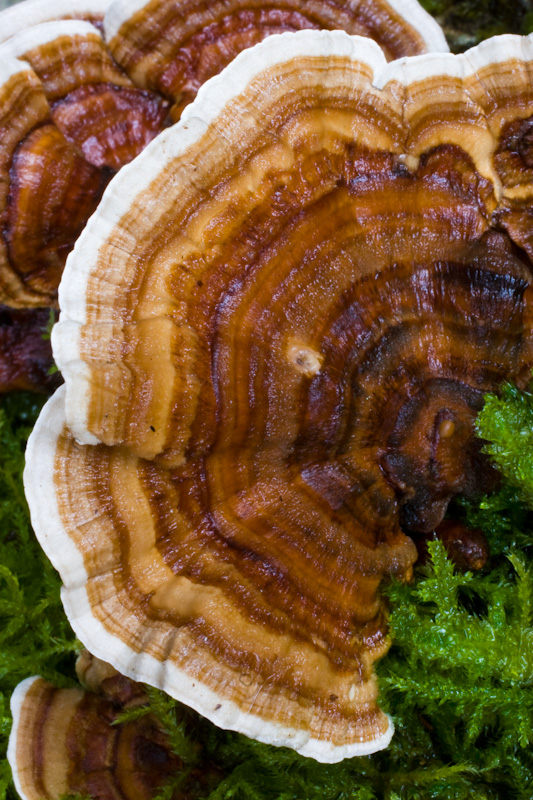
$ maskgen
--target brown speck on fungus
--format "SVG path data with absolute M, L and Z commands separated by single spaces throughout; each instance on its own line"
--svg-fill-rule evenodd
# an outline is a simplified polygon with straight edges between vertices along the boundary
M 329 763 L 387 745 L 393 728 L 378 706 L 373 664 L 390 646 L 380 584 L 386 575 L 409 579 L 417 553 L 409 532 L 431 532 L 441 521 L 453 495 L 483 492 L 495 479 L 474 435 L 474 420 L 484 394 L 507 380 L 525 386 L 533 365 L 531 265 L 527 229 L 533 191 L 527 171 L 520 179 L 503 156 L 509 125 L 526 116 L 532 100 L 533 41 L 501 36 L 461 56 L 427 56 L 388 63 L 375 43 L 339 32 L 309 31 L 268 39 L 240 57 L 202 89 L 178 125 L 166 132 L 114 180 L 68 262 L 60 290 L 61 320 L 53 332 L 54 353 L 67 382 L 45 409 L 30 441 L 25 480 L 35 531 L 63 579 L 65 608 L 79 638 L 123 673 L 155 684 L 218 723 Z M 320 369 L 296 369 L 313 352 Z M 301 349 L 291 360 L 291 342 Z

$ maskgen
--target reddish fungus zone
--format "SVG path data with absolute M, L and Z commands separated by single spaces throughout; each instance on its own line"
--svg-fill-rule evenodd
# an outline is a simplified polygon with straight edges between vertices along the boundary
M 135 49 L 124 54 L 128 72 L 134 73 L 137 65 L 147 58 L 149 75 L 151 57 L 154 51 L 154 32 L 164 32 L 161 47 L 165 54 L 165 65 L 150 76 L 158 90 L 165 96 L 176 101 L 172 114 L 176 120 L 185 106 L 193 100 L 200 86 L 227 66 L 239 53 L 272 35 L 309 29 L 322 30 L 341 29 L 352 35 L 359 35 L 371 38 L 379 43 L 388 60 L 426 51 L 427 46 L 419 33 L 389 7 L 382 8 L 379 2 L 356 4 L 356 11 L 344 2 L 325 0 L 308 8 L 297 2 L 277 2 L 274 7 L 238 8 L 243 4 L 235 0 L 223 4 L 224 13 L 210 2 L 201 3 L 195 0 L 190 9 L 182 5 L 179 15 L 173 3 L 161 4 L 155 21 L 150 18 L 144 20 L 137 14 L 120 28 L 120 39 L 135 42 Z M 188 16 L 201 22 L 184 24 Z
M 167 103 L 147 92 L 104 84 L 90 84 L 69 93 L 51 107 L 52 120 L 31 130 L 13 152 L 10 168 L 10 181 L 4 233 L 11 268 L 37 293 L 41 293 L 43 306 L 54 299 L 67 256 L 90 216 L 96 208 L 112 175 L 139 154 L 164 126 L 167 114 Z
M 59 372 L 53 370 L 53 361 L 50 340 L 47 330 L 50 325 L 51 309 L 28 309 L 16 310 L 0 304 L 0 393 L 18 390 L 25 390 L 41 392 L 52 392 L 61 382 Z
M 349 147 L 345 153 L 303 159 L 288 180 L 275 182 L 268 198 L 239 222 L 200 274 L 194 260 L 183 262 L 172 278 L 175 298 L 187 303 L 187 321 L 204 351 L 192 357 L 199 390 L 192 401 L 185 381 L 176 388 L 175 419 L 187 444 L 183 466 L 165 467 L 164 461 L 139 462 L 138 472 L 156 532 L 155 548 L 172 575 L 188 578 L 193 585 L 214 587 L 248 620 L 260 622 L 266 637 L 287 634 L 293 642 L 306 642 L 326 653 L 333 670 L 368 680 L 372 661 L 387 649 L 386 625 L 378 588 L 384 575 L 408 576 L 417 554 L 409 536 L 435 530 L 455 494 L 473 496 L 495 487 L 497 476 L 483 454 L 473 426 L 485 393 L 497 389 L 504 379 L 526 385 L 533 365 L 531 326 L 531 268 L 527 254 L 507 233 L 504 211 L 489 224 L 492 188 L 461 149 L 450 144 L 427 152 L 410 172 L 397 156 Z M 218 660 L 244 673 L 261 674 L 268 691 L 278 683 L 292 697 L 319 703 L 331 717 L 368 717 L 372 710 L 338 706 L 336 694 L 318 697 L 277 655 L 267 662 L 192 604 L 189 610 L 170 608 L 158 588 L 142 591 L 135 578 L 134 534 L 118 507 L 110 511 L 121 565 L 114 578 L 149 618 L 188 627 Z M 103 460 L 90 466 L 104 508 L 109 491 L 111 457 L 103 447 Z M 167 231 L 146 246 L 158 252 Z M 305 341 L 293 344 L 293 330 L 305 331 Z M 194 403 L 197 411 L 180 419 L 180 410 Z M 191 295 L 183 295 L 183 281 L 190 279 Z M 142 287 L 139 281 L 131 293 L 131 304 Z
M 96 83 L 81 86 L 52 104 L 53 120 L 66 138 L 81 150 L 86 161 L 100 168 L 117 171 L 139 154 L 158 133 L 165 127 L 168 110 L 168 104 L 155 94 L 134 88 L 122 87 L 107 83 Z

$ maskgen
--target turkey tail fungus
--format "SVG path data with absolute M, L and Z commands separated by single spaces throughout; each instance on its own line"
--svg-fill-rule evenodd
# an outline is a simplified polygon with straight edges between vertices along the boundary
M 177 125 L 165 132 L 115 178 L 69 259 L 60 288 L 61 318 L 53 333 L 54 352 L 67 384 L 48 402 L 29 442 L 25 483 L 36 534 L 63 579 L 63 605 L 80 640 L 126 675 L 161 688 L 220 725 L 329 763 L 387 746 L 393 726 L 379 708 L 373 664 L 389 647 L 381 580 L 390 575 L 408 579 L 417 553 L 409 532 L 426 532 L 439 524 L 453 495 L 483 492 L 495 479 L 474 435 L 474 420 L 484 394 L 507 380 L 525 386 L 533 368 L 530 239 L 532 176 L 528 160 L 531 123 L 533 40 L 499 37 L 461 56 L 429 55 L 387 63 L 377 44 L 341 32 L 307 31 L 270 38 L 245 53 L 202 88 Z
M 339 28 L 373 37 L 393 56 L 411 55 L 429 50 L 447 50 L 445 39 L 437 23 L 413 0 L 403 0 L 401 11 L 385 0 L 339 2 L 328 0 L 276 0 L 267 4 L 262 0 L 236 0 L 206 4 L 201 0 L 174 0 L 145 4 L 104 0 L 28 0 L 0 13 L 0 301 L 18 309 L 55 306 L 57 288 L 66 258 L 112 175 L 137 155 L 158 132 L 176 119 L 204 80 L 216 73 L 241 50 L 274 33 L 308 27 Z M 28 360 L 27 383 L 40 370 Z M 116 56 L 132 74 L 133 83 L 111 57 Z M 0 355 L 0 367 L 7 375 L 11 371 L 5 356 Z M 3 383 L 1 390 L 9 390 L 18 384 Z M 103 38 L 105 14 L 108 39 Z M 26 351 L 31 351 L 33 341 L 27 340 Z M 22 339 L 25 329 L 21 326 L 17 338 Z
M 172 102 L 174 120 L 202 82 L 220 70 L 238 52 L 272 33 L 304 27 L 335 27 L 368 34 L 399 56 L 447 48 L 441 29 L 414 0 L 407 2 L 409 22 L 386 1 L 340 4 L 322 0 L 304 4 L 301 0 L 265 5 L 254 0 L 240 0 L 208 7 L 198 0 L 175 3 L 154 2 L 141 9 L 130 3 L 113 3 L 106 12 L 109 46 L 89 20 L 101 26 L 107 2 L 78 0 L 67 6 L 63 0 L 47 3 L 31 0 L 0 14 L 3 43 L 0 47 L 0 209 L 3 224 L 0 239 L 0 302 L 17 307 L 53 304 L 64 261 L 114 172 L 133 159 L 170 120 L 167 113 Z M 120 57 L 126 67 L 134 60 L 133 83 L 111 57 Z M 169 88 L 169 70 L 173 77 Z
M 113 172 L 133 159 L 162 128 L 167 114 L 167 102 L 134 87 L 113 63 L 97 30 L 84 21 L 60 21 L 41 24 L 16 35 L 0 46 L 0 78 L 1 133 L 0 172 L 7 177 L 1 182 L 0 199 L 3 224 L 0 255 L 0 293 L 5 303 L 18 307 L 53 304 L 65 259 L 90 214 L 94 211 Z
M 86 688 L 56 688 L 41 677 L 32 677 L 22 682 L 15 690 L 11 703 L 14 722 L 10 739 L 8 754 L 17 790 L 22 800 L 55 800 L 59 797 L 74 795 L 109 800 L 151 800 L 165 783 L 187 771 L 182 788 L 171 795 L 174 800 L 186 800 L 198 796 L 210 778 L 210 766 L 205 765 L 203 770 L 186 770 L 181 759 L 173 754 L 169 738 L 152 713 L 138 714 L 132 721 L 120 721 L 124 710 L 141 707 L 148 699 L 140 687 L 84 652 L 78 661 L 77 670 L 84 687 L 88 676 L 90 685 Z

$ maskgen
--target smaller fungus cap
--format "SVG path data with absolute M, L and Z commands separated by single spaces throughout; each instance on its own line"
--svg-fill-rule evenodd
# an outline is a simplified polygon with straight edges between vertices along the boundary
M 172 115 L 176 121 L 184 107 L 193 100 L 199 88 L 206 80 L 219 73 L 239 53 L 271 35 L 307 29 L 336 29 L 371 38 L 380 45 L 388 59 L 431 51 L 445 52 L 449 49 L 441 28 L 416 0 L 373 0 L 367 3 L 356 0 L 287 0 L 265 3 L 261 0 L 219 0 L 207 4 L 193 0 L 115 0 L 106 12 L 105 23 L 106 39 L 112 55 L 137 84 L 158 92 L 174 102 Z
M 74 146 L 68 142 L 53 120 L 50 106 L 40 80 L 27 63 L 7 56 L 0 61 L 0 197 L 0 301 L 16 307 L 49 305 L 55 296 L 67 249 L 79 234 L 87 218 L 97 205 L 103 189 L 100 172 L 85 160 Z
M 37 25 L 41 23 L 66 19 L 78 19 L 87 21 L 102 27 L 105 12 L 109 5 L 110 0 L 24 0 L 0 11 L 0 43 L 6 41 L 13 36 L 27 30 L 29 26 Z
M 58 689 L 41 677 L 31 677 L 17 686 L 11 700 L 13 726 L 9 741 L 8 754 L 16 789 L 22 800 L 57 800 L 61 797 L 74 794 L 109 800 L 119 797 L 125 800 L 150 800 L 162 784 L 182 769 L 183 765 L 180 759 L 172 753 L 168 738 L 153 715 L 147 714 L 127 723 L 117 724 L 117 719 L 124 708 L 121 702 L 100 692 L 85 691 L 80 688 Z
M 495 160 L 509 123 L 531 124 L 533 40 L 503 38 L 463 56 L 421 56 L 388 64 L 376 43 L 336 31 L 307 31 L 270 38 L 243 54 L 203 88 L 177 125 L 165 132 L 113 181 L 69 259 L 60 291 L 61 318 L 53 333 L 54 352 L 67 384 L 47 406 L 30 440 L 25 481 L 35 532 L 64 579 L 64 605 L 80 640 L 124 674 L 162 688 L 221 725 L 329 762 L 379 749 L 388 743 L 392 728 L 378 706 L 373 664 L 389 647 L 380 583 L 384 577 L 409 578 L 417 552 L 407 532 L 430 530 L 439 523 L 453 495 L 484 492 L 495 478 L 474 434 L 474 420 L 486 394 L 508 379 L 525 386 L 533 365 L 531 260 L 512 237 L 530 210 L 529 200 L 513 197 L 514 226 L 507 225 L 508 184 Z
M 76 20 L 62 20 L 35 25 L 14 35 L 0 46 L 0 176 L 0 212 L 3 224 L 0 240 L 0 301 L 16 307 L 53 304 L 66 255 L 96 206 L 112 173 L 136 156 L 166 123 L 168 103 L 152 93 L 136 88 L 113 62 L 97 29 L 87 22 Z
M 140 153 L 165 125 L 169 104 L 158 96 L 134 86 L 130 80 L 116 65 L 107 50 L 100 32 L 91 24 L 78 20 L 61 20 L 35 25 L 19 33 L 0 46 L 0 58 L 15 57 L 28 62 L 39 78 L 51 109 L 52 118 L 65 137 L 80 151 L 88 162 L 98 167 L 116 171 Z

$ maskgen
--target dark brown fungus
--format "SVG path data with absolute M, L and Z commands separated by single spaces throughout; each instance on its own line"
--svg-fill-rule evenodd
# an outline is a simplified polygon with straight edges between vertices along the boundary
M 16 390 L 27 390 L 41 392 L 51 392 L 61 383 L 61 376 L 54 366 L 50 339 L 47 331 L 50 325 L 50 309 L 16 309 L 0 305 L 0 393 Z
M 453 520 L 442 520 L 436 531 L 437 537 L 442 541 L 454 563 L 462 570 L 472 570 L 477 571 L 481 569 L 487 564 L 490 552 L 488 543 L 482 531 L 475 528 L 470 528 L 465 525 Z
M 469 570 L 478 571 L 487 565 L 490 555 L 490 549 L 486 538 L 481 530 L 469 527 L 457 520 L 445 519 L 439 524 L 434 532 L 427 534 L 414 534 L 414 539 L 418 553 L 418 563 L 426 564 L 428 557 L 428 542 L 437 539 L 442 541 L 450 558 L 458 569 L 465 571 Z

